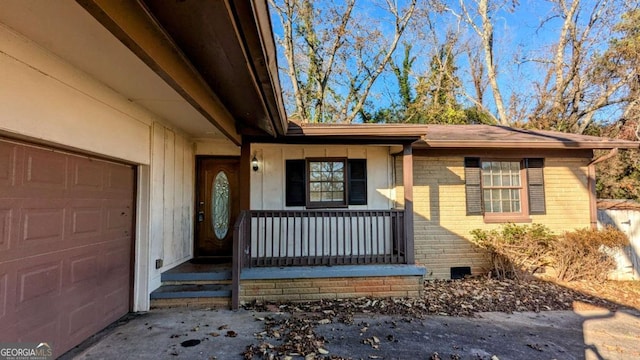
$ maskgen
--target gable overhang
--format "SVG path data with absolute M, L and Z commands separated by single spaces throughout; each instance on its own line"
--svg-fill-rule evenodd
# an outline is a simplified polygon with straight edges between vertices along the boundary
M 280 140 L 281 142 L 292 143 L 319 144 L 367 144 L 376 145 L 411 144 L 424 138 L 427 133 L 427 127 L 418 125 L 394 124 L 300 124 L 293 122 L 289 122 L 287 134 L 286 138 Z
M 285 121 L 275 62 L 275 49 L 266 4 L 261 7 L 255 3 L 220 1 L 172 2 L 148 0 L 126 2 L 103 0 L 76 0 L 80 5 L 156 73 L 223 134 L 237 145 L 241 145 L 243 132 L 256 132 L 270 136 L 285 135 Z

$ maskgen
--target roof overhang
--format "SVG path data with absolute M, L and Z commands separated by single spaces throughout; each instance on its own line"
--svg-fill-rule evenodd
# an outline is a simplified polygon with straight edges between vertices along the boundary
M 255 0 L 250 2 L 214 1 L 172 1 L 150 0 L 128 1 L 93 0 L 77 0 L 87 11 L 180 94 L 196 109 L 233 142 L 240 145 L 242 132 L 261 133 L 272 136 L 285 135 L 285 120 L 277 75 L 275 48 L 265 0 Z
M 300 124 L 293 122 L 289 122 L 286 140 L 286 142 L 325 143 L 341 143 L 398 144 L 413 143 L 424 138 L 427 133 L 427 126 L 399 124 Z
M 592 150 L 601 149 L 626 148 L 631 149 L 640 147 L 640 142 L 566 133 L 538 130 L 530 130 L 499 126 L 481 125 L 429 125 L 426 138 L 414 143 L 414 148 L 419 149 L 557 149 L 573 150 L 584 149 Z

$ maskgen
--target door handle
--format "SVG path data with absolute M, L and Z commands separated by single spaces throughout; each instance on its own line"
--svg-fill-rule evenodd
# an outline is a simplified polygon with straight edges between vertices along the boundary
M 203 222 L 204 220 L 204 211 L 199 211 L 198 214 L 198 218 L 197 216 L 198 222 Z

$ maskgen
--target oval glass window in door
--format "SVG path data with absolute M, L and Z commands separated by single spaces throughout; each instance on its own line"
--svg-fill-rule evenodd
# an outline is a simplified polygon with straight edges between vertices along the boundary
M 228 178 L 224 171 L 220 171 L 215 177 L 212 185 L 211 214 L 211 218 L 214 234 L 219 239 L 224 239 L 228 233 L 230 220 L 230 187 Z

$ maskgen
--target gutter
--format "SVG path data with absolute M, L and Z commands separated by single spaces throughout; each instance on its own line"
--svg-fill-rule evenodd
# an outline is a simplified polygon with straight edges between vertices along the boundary
M 595 165 L 602 162 L 607 160 L 617 155 L 620 149 L 617 148 L 613 148 L 606 154 L 596 158 L 589 162 L 588 167 L 588 187 L 589 191 L 590 213 L 590 225 L 591 229 L 596 230 L 597 228 L 597 210 L 596 187 L 596 176 Z

